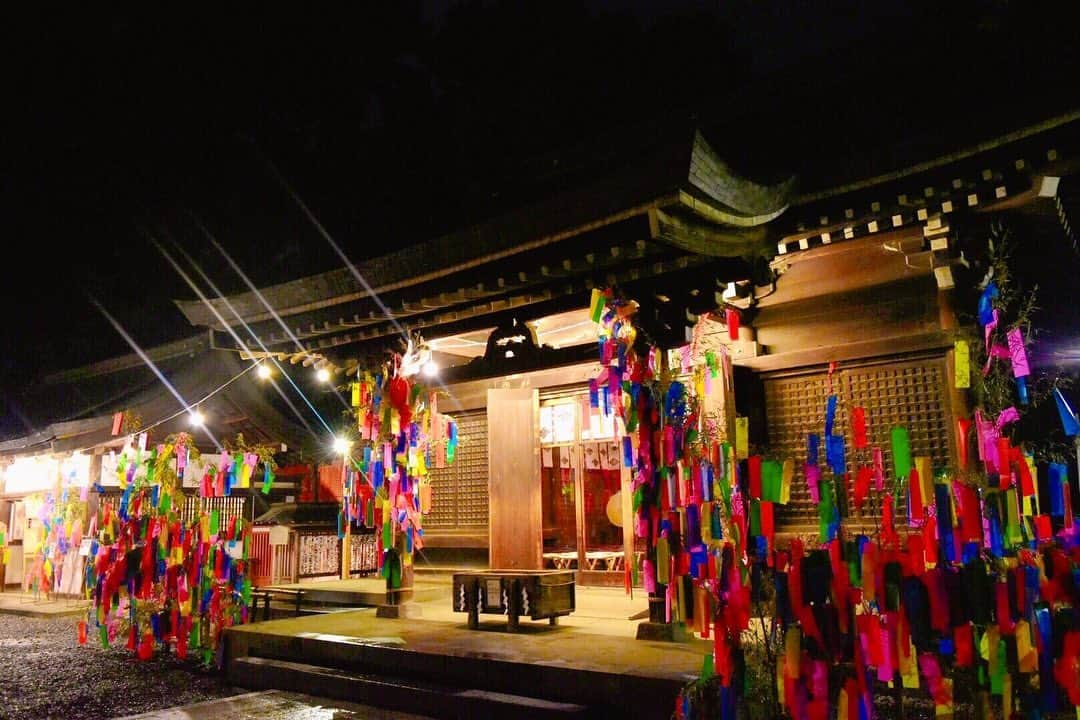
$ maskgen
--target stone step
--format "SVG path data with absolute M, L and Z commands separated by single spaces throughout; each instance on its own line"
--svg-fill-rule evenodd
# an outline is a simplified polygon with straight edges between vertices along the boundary
M 448 719 L 484 718 L 495 720 L 527 718 L 548 719 L 585 718 L 589 708 L 581 705 L 474 688 L 463 688 L 415 679 L 362 673 L 296 662 L 257 657 L 241 657 L 231 661 L 228 672 L 230 681 L 239 686 L 254 690 L 274 689 L 295 691 L 325 697 Z

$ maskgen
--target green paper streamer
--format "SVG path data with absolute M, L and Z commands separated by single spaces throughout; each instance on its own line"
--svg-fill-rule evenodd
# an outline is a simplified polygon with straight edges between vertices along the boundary
M 657 539 L 656 548 L 656 570 L 657 582 L 665 585 L 668 583 L 670 566 L 670 549 L 668 541 L 666 537 L 661 537 Z
M 107 649 L 109 645 L 107 626 L 103 624 L 99 626 L 99 632 L 100 640 L 102 647 Z
M 275 479 L 275 475 L 272 471 L 268 469 L 264 475 L 264 480 L 261 491 L 263 495 L 268 495 L 270 492 L 273 483 Z
M 990 679 L 990 684 L 991 694 L 1002 695 L 1007 660 L 1006 645 L 1003 637 L 997 644 L 997 661 Z
M 828 480 L 823 479 L 820 483 L 819 524 L 819 534 L 820 542 L 825 543 L 829 541 L 829 527 L 833 518 L 832 482 Z
M 763 462 L 761 466 L 762 480 L 762 499 L 767 501 L 776 502 L 780 502 L 782 479 L 782 464 L 774 460 L 768 460 Z
M 713 677 L 715 673 L 714 669 L 713 656 L 712 652 L 705 652 L 701 674 L 701 681 L 707 681 Z
M 1016 545 L 1022 542 L 1023 539 L 1020 528 L 1020 522 L 1015 488 L 1009 488 L 1003 495 L 1006 507 L 1006 534 L 1007 542 L 1011 545 Z
M 890 432 L 895 477 L 898 482 L 904 482 L 909 478 L 912 467 L 910 444 L 908 430 L 900 426 L 894 426 Z
M 857 550 L 857 543 L 849 540 L 846 544 L 846 554 L 849 576 L 849 581 L 852 587 L 861 587 L 862 583 L 861 571 L 862 567 L 861 557 Z
M 219 531 L 219 509 L 213 509 L 210 517 L 209 530 L 211 535 L 217 535 Z
M 384 522 L 382 530 L 383 548 L 390 548 L 392 544 L 392 531 L 390 522 Z
M 390 562 L 390 587 L 396 589 L 401 587 L 402 580 L 401 564 L 395 552 L 392 562 Z
M 748 532 L 750 536 L 758 536 L 762 534 L 761 530 L 760 509 L 760 501 L 756 499 L 750 499 L 750 512 L 749 517 Z
M 161 513 L 168 513 L 171 507 L 171 494 L 167 493 L 162 493 L 159 500 L 159 508 Z

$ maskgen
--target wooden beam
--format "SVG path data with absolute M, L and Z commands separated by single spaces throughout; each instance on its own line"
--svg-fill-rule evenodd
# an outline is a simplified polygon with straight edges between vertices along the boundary
M 596 205 L 567 204 L 567 195 L 547 199 L 502 218 L 359 264 L 355 271 L 377 283 L 372 290 L 377 294 L 388 293 L 441 279 L 563 241 L 646 213 L 650 208 L 672 203 L 675 197 L 668 192 L 629 206 L 615 200 L 625 194 L 626 178 L 613 178 L 602 183 L 614 186 L 603 200 L 620 208 L 597 212 Z M 351 267 L 264 288 L 257 294 L 252 291 L 210 301 L 210 305 L 224 317 L 230 304 L 247 324 L 318 310 L 369 297 L 368 293 L 354 276 Z M 211 309 L 201 301 L 174 301 L 192 324 L 221 328 Z M 539 231 L 529 239 L 522 237 L 534 229 Z M 267 310 L 264 300 L 274 311 Z
M 762 372 L 825 364 L 834 361 L 842 361 L 903 354 L 933 350 L 942 350 L 952 346 L 956 333 L 947 331 L 935 331 L 894 337 L 884 337 L 837 345 L 826 345 L 778 354 L 733 359 L 735 365 Z
M 474 291 L 434 292 L 416 299 L 410 298 L 401 299 L 396 302 L 388 298 L 387 305 L 390 309 L 389 319 L 385 312 L 370 310 L 364 318 L 354 311 L 353 318 L 337 324 L 319 323 L 319 312 L 314 312 L 302 318 L 309 323 L 307 330 L 297 327 L 293 336 L 302 341 L 339 333 L 344 329 L 368 328 L 385 325 L 390 318 L 399 322 L 437 310 L 446 310 L 471 301 L 499 298 L 513 291 L 541 287 L 556 281 L 588 275 L 600 269 L 622 265 L 640 259 L 670 255 L 672 251 L 666 244 L 639 238 L 614 247 L 610 257 L 605 257 L 599 262 L 589 262 L 586 257 L 575 261 L 563 260 L 562 267 L 571 264 L 572 273 L 551 265 L 545 275 L 543 268 L 534 267 L 520 270 L 514 279 L 499 278 L 495 286 L 488 288 L 479 285 Z M 272 343 L 279 344 L 290 342 L 291 338 L 280 338 Z M 642 230 L 647 225 L 642 218 Z M 259 325 L 251 328 L 257 330 Z
M 455 308 L 452 314 L 446 313 L 412 319 L 400 324 L 408 331 L 433 329 L 446 324 L 472 318 L 479 318 L 504 311 L 542 303 L 557 298 L 580 293 L 584 304 L 587 289 L 582 279 L 568 281 L 557 293 L 548 287 L 539 292 L 504 297 L 472 306 Z M 641 267 L 628 268 L 613 274 L 612 284 L 620 284 L 657 276 L 683 269 L 701 266 L 709 263 L 712 259 L 699 256 L 682 256 L 671 260 L 660 261 Z M 327 348 L 379 339 L 393 335 L 398 331 L 392 324 L 385 324 L 328 338 Z

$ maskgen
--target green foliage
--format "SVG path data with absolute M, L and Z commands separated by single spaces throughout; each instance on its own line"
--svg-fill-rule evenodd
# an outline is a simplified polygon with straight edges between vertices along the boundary
M 1047 402 L 1053 404 L 1052 392 L 1055 387 L 1066 388 L 1072 385 L 1072 379 L 1032 366 L 1032 373 L 1026 380 L 1029 402 L 1026 406 L 1019 402 L 1011 361 L 999 359 L 990 360 L 988 373 L 981 372 L 988 362 L 988 347 L 984 337 L 971 335 L 968 339 L 972 350 L 971 389 L 976 405 L 988 419 L 995 420 L 1002 411 L 1014 406 L 1023 417 Z M 991 333 L 989 346 L 1007 345 L 1006 335 L 1011 329 L 1020 328 L 1029 358 L 1036 345 L 1039 332 L 1031 321 L 1038 308 L 1038 285 L 1028 290 L 1019 286 L 1009 266 L 1014 246 L 1010 228 L 998 219 L 990 225 L 987 243 L 989 269 L 987 280 L 997 284 L 998 295 L 992 306 L 999 311 L 1000 323 Z M 1024 437 L 1022 423 L 1012 423 L 1002 430 L 1014 446 L 1022 443 L 1038 462 L 1066 461 L 1074 451 L 1071 444 L 1064 442 L 1059 433 L 1036 437 Z
M 272 472 L 278 468 L 274 456 L 277 452 L 276 447 L 269 445 L 254 443 L 248 443 L 245 439 L 242 433 L 239 433 L 234 441 L 225 440 L 224 445 L 225 451 L 230 454 L 243 453 L 253 453 L 257 455 L 260 463 L 269 466 Z

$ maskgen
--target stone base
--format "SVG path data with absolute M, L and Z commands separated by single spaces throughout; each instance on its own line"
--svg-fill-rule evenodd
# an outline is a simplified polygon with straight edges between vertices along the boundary
M 377 606 L 376 613 L 376 617 L 383 618 L 414 618 L 422 616 L 422 608 L 416 603 L 409 601 L 399 604 L 385 604 Z
M 691 637 L 682 623 L 662 623 L 646 621 L 638 624 L 637 628 L 636 639 L 643 640 L 669 642 L 687 642 Z

